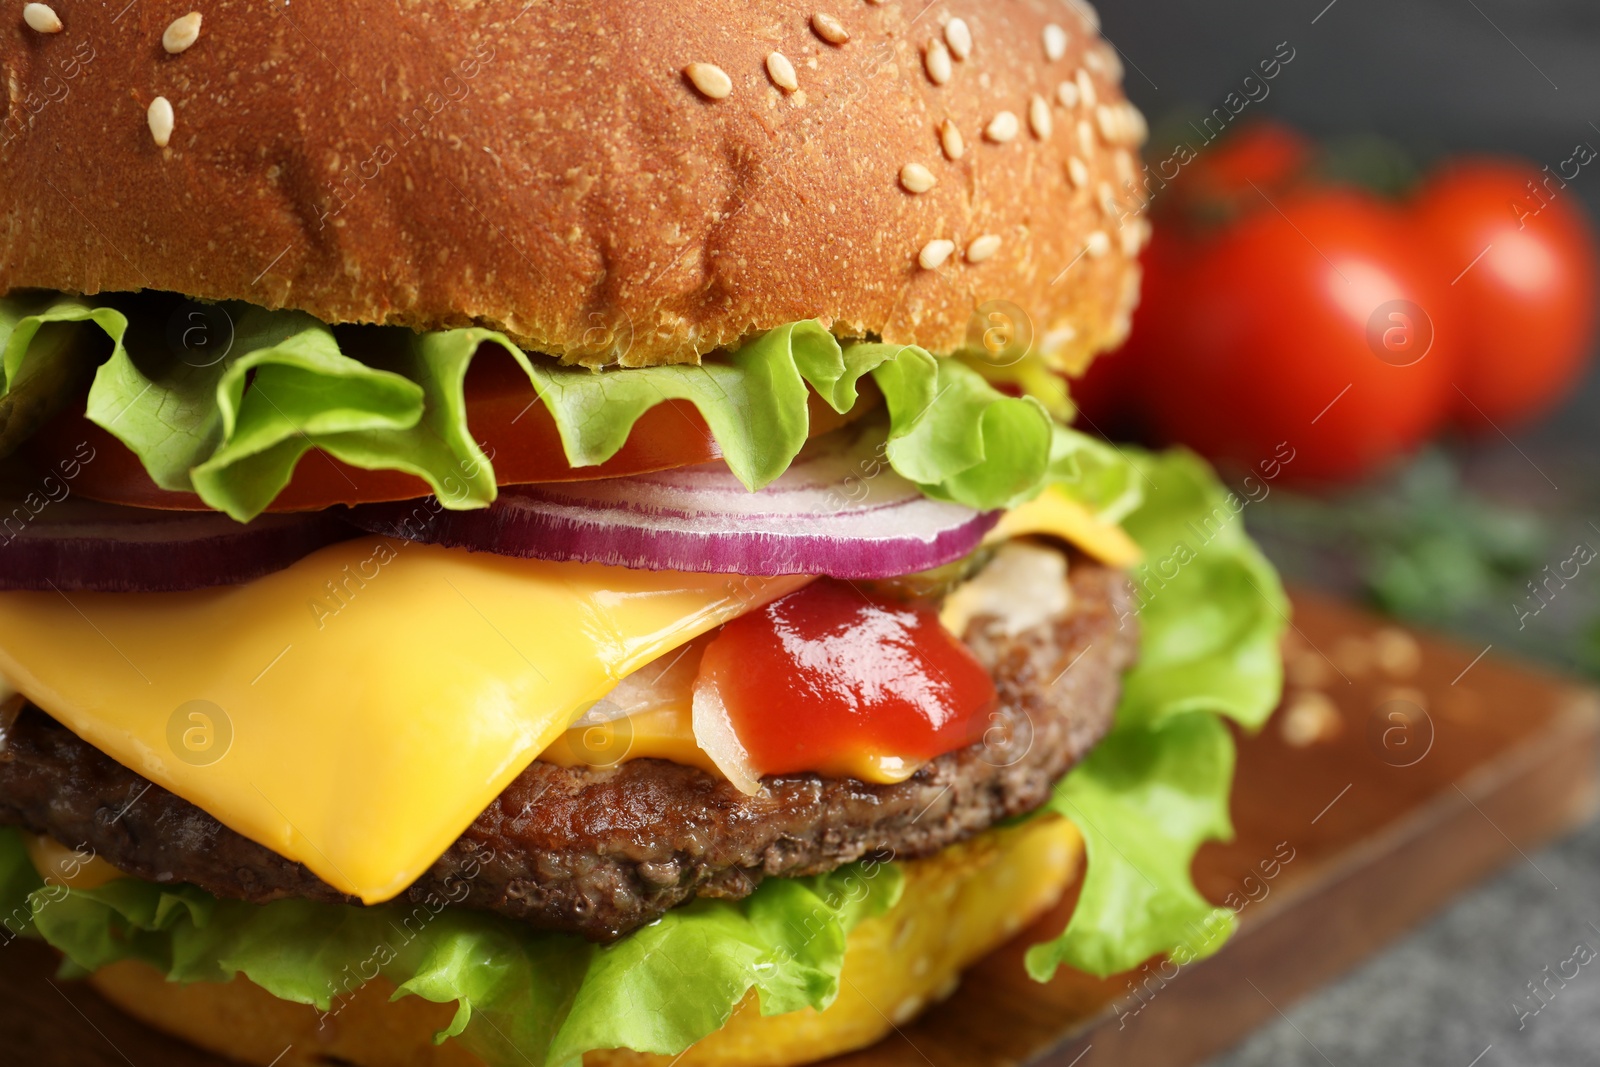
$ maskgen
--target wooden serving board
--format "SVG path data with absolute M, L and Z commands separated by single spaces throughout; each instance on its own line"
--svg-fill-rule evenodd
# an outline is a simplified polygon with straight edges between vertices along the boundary
M 1587 819 L 1595 804 L 1600 732 L 1600 700 L 1594 692 L 1452 643 L 1406 634 L 1358 611 L 1309 594 L 1299 594 L 1287 653 L 1292 682 L 1284 706 L 1259 736 L 1242 737 L 1234 797 L 1235 841 L 1203 850 L 1194 870 L 1203 893 L 1239 912 L 1240 931 L 1216 956 L 1180 969 L 1169 963 L 1103 981 L 1066 971 L 1044 986 L 1028 980 L 1021 964 L 1026 946 L 1060 930 L 1072 907 L 1071 899 L 977 966 L 952 998 L 871 1049 L 833 1061 L 836 1067 L 1187 1067 L 1208 1058 L 1420 922 L 1460 891 L 1509 862 L 1526 862 L 1536 845 Z M 220 1062 L 129 1021 L 81 985 L 56 981 L 48 949 L 20 942 L 0 950 L 0 1063 L 53 1067 L 220 1067 Z

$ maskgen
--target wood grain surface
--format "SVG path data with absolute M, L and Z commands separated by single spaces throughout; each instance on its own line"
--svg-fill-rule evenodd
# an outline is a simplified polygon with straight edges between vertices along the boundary
M 977 966 L 952 998 L 871 1049 L 833 1061 L 840 1067 L 1005 1067 L 1037 1063 L 1055 1067 L 1178 1067 L 1202 1062 L 1421 921 L 1461 891 L 1507 863 L 1529 863 L 1534 846 L 1587 819 L 1595 804 L 1600 702 L 1592 691 L 1448 642 L 1406 634 L 1356 610 L 1301 593 L 1287 649 L 1291 681 L 1284 706 L 1260 735 L 1242 737 L 1233 806 L 1237 835 L 1231 843 L 1207 847 L 1196 862 L 1196 882 L 1213 901 L 1239 910 L 1240 931 L 1217 955 L 1186 967 L 1158 963 L 1104 981 L 1065 971 L 1049 984 L 1032 983 L 1021 968 L 1026 946 L 1058 930 L 1070 914 L 1072 899 Z M 220 1062 L 128 1021 L 81 985 L 54 979 L 52 955 L 39 945 L 16 943 L 0 952 L 0 1063 L 44 1067 L 218 1067 Z

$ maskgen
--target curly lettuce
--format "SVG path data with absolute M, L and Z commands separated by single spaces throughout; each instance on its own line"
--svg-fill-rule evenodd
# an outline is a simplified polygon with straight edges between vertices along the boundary
M 1170 953 L 1184 962 L 1215 952 L 1233 930 L 1233 914 L 1204 900 L 1189 877 L 1193 858 L 1204 841 L 1232 837 L 1228 803 L 1236 752 L 1223 717 L 1253 731 L 1261 726 L 1277 704 L 1283 683 L 1279 645 L 1290 607 L 1274 568 L 1244 532 L 1241 499 L 1224 489 L 1208 466 L 1191 452 L 1175 451 L 1162 455 L 1134 452 L 1128 460 L 1146 482 L 1145 500 L 1122 524 L 1145 553 L 1130 575 L 1135 589 L 1130 613 L 1140 624 L 1140 660 L 1126 675 L 1113 730 L 1056 788 L 1048 806 L 1077 824 L 1085 839 L 1087 858 L 1083 888 L 1068 926 L 1058 939 L 1032 947 L 1026 961 L 1032 976 L 1044 981 L 1062 964 L 1102 976 L 1130 969 L 1158 953 Z
M 698 900 L 603 948 L 436 902 L 360 908 L 290 900 L 261 905 L 219 900 L 193 887 L 122 880 L 84 891 L 43 884 L 15 833 L 0 830 L 0 917 L 8 934 L 41 937 L 64 953 L 69 971 L 82 973 L 122 959 L 140 959 L 175 981 L 225 981 L 239 973 L 278 996 L 335 1014 L 360 982 L 380 974 L 406 994 L 458 1007 L 441 1038 L 460 1039 L 489 1064 L 574 1067 L 590 1049 L 625 1048 L 673 1056 L 722 1025 L 752 988 L 765 1015 L 828 1006 L 838 991 L 847 935 L 859 922 L 894 905 L 904 876 L 896 864 L 851 867 L 812 879 L 767 879 L 744 901 Z M 1142 658 L 1129 675 L 1112 733 L 1058 785 L 1048 806 L 1076 823 L 1086 840 L 1087 860 L 1081 897 L 1064 933 L 1028 952 L 1028 970 L 1043 981 L 1061 964 L 1102 975 L 1126 970 L 1161 952 L 1185 962 L 1216 949 L 1231 929 L 1232 915 L 1201 897 L 1188 872 L 1202 843 L 1231 834 L 1228 805 L 1235 749 L 1222 717 L 1257 728 L 1274 706 L 1281 681 L 1276 649 L 1288 607 L 1275 574 L 1243 533 L 1238 506 L 1203 462 L 1184 452 L 1155 456 L 1084 444 L 1054 466 L 1095 489 L 1145 551 L 1130 612 L 1140 624 Z M 971 448 L 970 439 L 939 442 L 939 448 Z M 1125 487 L 1132 480 L 1145 485 L 1142 501 Z
M 841 413 L 855 406 L 862 378 L 872 376 L 890 412 L 886 456 L 892 467 L 932 496 L 984 510 L 1012 506 L 1043 488 L 1062 431 L 1039 400 L 1003 394 L 961 361 L 936 358 L 917 346 L 840 342 L 815 320 L 775 328 L 721 357 L 693 365 L 591 370 L 530 356 L 499 332 L 476 327 L 424 333 L 391 327 L 331 327 L 298 311 L 271 311 L 241 303 L 178 305 L 159 295 L 117 296 L 93 302 L 70 296 L 32 294 L 0 300 L 1 405 L 27 365 L 49 360 L 36 344 L 40 323 L 73 323 L 109 338 L 111 353 L 95 374 L 85 414 L 131 449 L 161 488 L 198 494 L 205 503 L 244 522 L 263 512 L 283 490 L 305 453 L 316 448 L 354 467 L 403 471 L 424 480 L 447 509 L 485 508 L 497 495 L 493 465 L 471 432 L 463 385 L 471 360 L 485 348 L 499 348 L 519 365 L 554 420 L 570 465 L 596 466 L 618 453 L 642 414 L 666 400 L 688 401 L 701 413 L 732 472 L 756 491 L 786 470 L 808 438 L 810 392 Z M 212 342 L 201 347 L 187 339 L 192 328 Z M 202 320 L 186 328 L 182 315 Z
M 83 323 L 95 322 L 107 332 L 120 328 L 121 315 L 110 308 L 91 308 L 77 301 L 63 301 L 47 293 L 30 293 L 0 299 L 0 459 L 11 453 L 67 404 L 72 396 L 81 390 L 94 370 L 89 354 L 77 344 Z
M 80 976 L 114 962 L 137 959 L 178 982 L 226 982 L 239 973 L 281 999 L 313 1006 L 332 1022 L 361 985 L 381 975 L 397 987 L 396 999 L 410 995 L 457 1008 L 452 1022 L 436 1039 L 458 1038 L 489 1064 L 575 1065 L 591 1049 L 620 1048 L 674 1055 L 724 1024 L 752 989 L 764 1015 L 827 1007 L 839 991 L 846 936 L 859 922 L 893 907 L 904 886 L 903 872 L 895 864 L 857 864 L 812 878 L 767 880 L 742 902 L 701 901 L 677 908 L 614 944 L 599 946 L 569 935 L 538 933 L 499 917 L 449 906 L 445 899 L 365 908 L 287 900 L 258 905 L 215 898 L 192 886 L 121 880 L 81 891 L 38 876 L 16 831 L 0 830 L 0 915 L 30 917 L 6 923 L 5 939 L 27 932 L 64 952 L 66 977 Z

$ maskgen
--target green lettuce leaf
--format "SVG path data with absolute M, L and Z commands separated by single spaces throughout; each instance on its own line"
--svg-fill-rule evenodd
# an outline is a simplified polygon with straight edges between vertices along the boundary
M 15 833 L 0 830 L 0 936 L 37 935 L 63 951 L 78 974 L 119 959 L 141 959 L 176 981 L 222 981 L 240 972 L 279 997 L 335 1013 L 361 983 L 380 973 L 405 994 L 459 1007 L 444 1036 L 457 1036 L 490 1064 L 569 1067 L 588 1049 L 623 1047 L 672 1056 L 719 1027 L 751 988 L 767 1015 L 827 1006 L 837 994 L 846 935 L 857 923 L 894 905 L 904 877 L 895 864 L 850 867 L 815 879 L 768 879 L 744 902 L 698 900 L 604 948 L 433 902 L 362 909 L 290 900 L 260 906 L 216 899 L 197 889 L 124 880 L 84 892 L 40 884 Z M 1139 500 L 1135 480 L 1146 492 L 1124 521 L 1164 584 L 1140 583 L 1141 663 L 1131 671 L 1113 732 L 1059 784 L 1048 806 L 1074 822 L 1086 837 L 1087 863 L 1080 900 L 1063 935 L 1031 949 L 1027 963 L 1032 975 L 1044 980 L 1063 963 L 1098 975 L 1126 970 L 1161 952 L 1185 963 L 1217 949 L 1232 928 L 1232 913 L 1206 903 L 1188 874 L 1199 845 L 1232 832 L 1227 808 L 1235 751 L 1223 714 L 1246 726 L 1260 725 L 1277 696 L 1276 645 L 1287 608 L 1276 577 L 1243 533 L 1225 491 L 1205 464 L 1184 452 L 1153 456 L 1068 437 L 1051 469 L 1093 484 L 1114 509 Z M 1159 564 L 1187 536 L 1194 558 L 1163 576 Z M 928 388 L 923 370 L 897 367 L 909 392 Z M 1233 518 L 1201 538 L 1219 505 Z
M 119 336 L 126 326 L 125 318 L 115 309 L 94 307 L 81 299 L 48 293 L 31 292 L 0 299 L 0 397 L 6 396 L 17 383 L 32 372 L 34 361 L 46 359 L 58 354 L 55 346 L 35 346 L 41 332 L 51 324 L 94 322 L 109 335 Z
M 1104 524 L 1121 524 L 1144 502 L 1145 490 L 1140 469 L 1119 447 L 1055 423 L 1046 482 L 1064 489 Z
M 90 388 L 87 416 L 134 450 L 155 482 L 166 489 L 198 492 L 208 503 L 242 520 L 257 515 L 286 484 L 299 458 L 315 446 L 358 466 L 366 466 L 375 445 L 402 440 L 410 447 L 395 450 L 397 468 L 423 474 L 429 467 L 410 458 L 434 443 L 418 426 L 423 413 L 424 387 L 402 375 L 370 366 L 343 353 L 330 328 L 299 312 L 270 312 L 244 305 L 223 305 L 233 324 L 232 346 L 219 360 L 199 359 L 182 347 L 160 344 L 147 327 L 113 333 L 114 349 Z
M 95 303 L 47 294 L 0 299 L 0 340 L 4 353 L 0 405 L 29 364 L 48 363 L 55 347 L 42 343 L 44 323 L 75 322 L 109 337 L 112 351 L 93 379 L 86 415 L 132 449 L 158 486 L 197 493 L 207 504 L 244 522 L 262 512 L 288 483 L 305 454 L 315 448 L 358 468 L 404 471 L 423 479 L 447 508 L 484 508 L 496 498 L 496 475 L 469 426 L 462 385 L 471 360 L 485 347 L 499 347 L 521 366 L 557 425 L 568 462 L 578 467 L 598 465 L 618 453 L 641 415 L 664 400 L 688 401 L 700 412 L 734 474 L 755 491 L 785 471 L 807 439 L 811 391 L 842 413 L 857 403 L 860 378 L 870 374 L 885 397 L 890 416 L 886 454 L 891 466 L 933 496 L 985 510 L 1013 505 L 1037 493 L 1053 470 L 1057 432 L 1039 400 L 1002 394 L 969 366 L 910 346 L 841 343 L 818 323 L 806 320 L 774 329 L 722 357 L 699 364 L 595 371 L 528 356 L 500 333 L 476 327 L 421 334 L 399 328 L 327 326 L 301 313 L 226 302 L 203 309 L 161 294 L 117 295 Z M 184 317 L 199 317 L 215 343 L 199 348 L 188 343 Z
M 30 860 L 21 836 L 14 830 L 0 829 L 0 948 L 21 936 L 37 936 L 32 920 L 33 895 L 43 888 L 43 882 Z
M 1197 849 L 1207 840 L 1231 837 L 1228 801 L 1234 763 L 1233 741 L 1217 716 L 1191 712 L 1156 727 L 1118 728 L 1056 787 L 1048 807 L 1074 822 L 1084 836 L 1086 852 L 1085 882 L 1066 931 L 1055 940 L 1031 947 L 1026 958 L 1031 976 L 1046 981 L 1061 963 L 1101 977 L 1130 969 L 1153 956 L 1183 947 L 1195 959 L 1218 949 L 1233 929 L 1232 912 L 1211 906 L 1197 891 L 1188 872 Z
M 82 389 L 94 365 L 82 345 L 82 324 L 93 323 L 109 334 L 122 332 L 124 324 L 121 314 L 110 308 L 95 308 L 80 300 L 47 292 L 28 292 L 0 300 L 0 459 L 10 454 L 58 412 Z
M 744 902 L 700 901 L 678 908 L 614 944 L 599 947 L 572 936 L 539 933 L 491 915 L 450 907 L 445 899 L 363 908 L 289 900 L 260 905 L 218 900 L 191 886 L 162 886 L 129 878 L 86 891 L 41 884 L 15 831 L 0 830 L 0 914 L 24 917 L 10 937 L 31 927 L 65 955 L 67 975 L 82 974 L 119 960 L 138 959 L 179 982 L 223 982 L 240 973 L 282 999 L 314 1006 L 334 1019 L 355 990 L 379 974 L 396 984 L 398 993 L 459 1007 L 440 1039 L 458 1037 L 489 1063 L 575 1064 L 587 1050 L 620 1047 L 672 1055 L 725 1024 L 737 1004 L 754 988 L 764 1015 L 827 1007 L 838 994 L 846 935 L 859 921 L 893 907 L 903 887 L 903 872 L 894 864 L 857 864 L 814 878 L 767 880 Z
M 1234 762 L 1234 743 L 1218 715 L 1255 730 L 1277 704 L 1283 682 L 1279 644 L 1288 616 L 1288 602 L 1274 570 L 1242 530 L 1243 501 L 1224 489 L 1206 463 L 1186 451 L 1155 456 L 1137 451 L 1127 457 L 1147 486 L 1144 500 L 1122 523 L 1146 554 L 1132 574 L 1136 594 L 1128 618 L 1141 626 L 1141 659 L 1126 675 L 1113 731 L 1056 787 L 1048 807 L 1076 823 L 1086 841 L 1086 871 L 1080 899 L 1061 937 L 1030 949 L 1026 961 L 1032 976 L 1044 981 L 1062 964 L 1102 976 L 1133 968 L 1159 952 L 1185 963 L 1217 950 L 1234 927 L 1232 912 L 1214 907 L 1198 893 L 1189 874 L 1194 855 L 1205 841 L 1232 835 L 1228 806 Z
M 1145 559 L 1130 575 L 1135 588 L 1134 610 L 1142 627 L 1139 663 L 1126 675 L 1118 725 L 1158 724 L 1163 718 L 1192 711 L 1223 714 L 1249 729 L 1260 728 L 1277 704 L 1283 681 L 1279 641 L 1289 621 L 1289 603 L 1275 570 L 1248 536 L 1242 519 L 1249 503 L 1224 487 L 1204 460 L 1182 449 L 1155 456 L 1135 452 L 1129 458 L 1146 484 L 1145 503 L 1123 519 L 1123 527 L 1145 552 Z

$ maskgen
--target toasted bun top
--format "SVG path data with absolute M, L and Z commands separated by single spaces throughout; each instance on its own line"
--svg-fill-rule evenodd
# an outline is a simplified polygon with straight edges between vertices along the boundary
M 162 34 L 192 3 L 55 0 L 60 32 L 34 30 L 15 8 L 0 37 L 8 91 L 0 127 L 0 291 L 31 286 L 86 293 L 147 288 L 303 310 L 329 322 L 381 322 L 427 329 L 476 323 L 503 329 L 527 347 L 585 362 L 639 365 L 684 361 L 780 323 L 819 317 L 843 338 L 875 336 L 946 353 L 961 346 L 981 304 L 1004 300 L 1028 313 L 1041 349 L 1069 365 L 1120 339 L 1137 292 L 1136 255 L 1147 231 L 1130 194 L 1144 123 L 1119 92 L 1120 65 L 1082 0 L 812 0 L 357 0 L 288 6 L 281 0 L 193 0 L 204 20 L 192 46 L 169 54 Z

